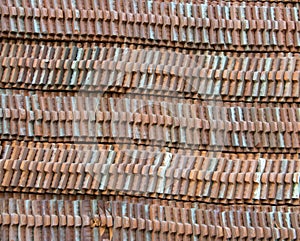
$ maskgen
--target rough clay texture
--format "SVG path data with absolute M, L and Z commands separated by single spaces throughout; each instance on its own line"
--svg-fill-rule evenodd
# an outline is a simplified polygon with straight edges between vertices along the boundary
M 239 240 L 300 240 L 300 13 L 300 4 L 295 0 L 252 1 L 168 0 L 43 0 L 0 0 L 0 241 L 51 240 L 154 241 Z

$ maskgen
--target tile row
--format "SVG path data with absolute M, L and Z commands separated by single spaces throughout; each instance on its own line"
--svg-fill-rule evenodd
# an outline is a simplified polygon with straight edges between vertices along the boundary
M 209 205 L 195 205 L 195 207 L 187 208 L 174 207 L 169 204 L 165 206 L 159 205 L 143 205 L 135 204 L 131 205 L 125 202 L 112 202 L 112 215 L 114 217 L 114 226 L 113 231 L 115 240 L 177 240 L 191 241 L 202 240 L 241 240 L 245 239 L 262 240 L 297 240 L 299 236 L 299 230 L 295 224 L 299 224 L 299 212 L 290 210 L 286 211 L 283 207 L 278 207 L 268 211 L 262 211 L 255 207 L 251 206 L 232 206 L 228 207 Z
M 109 230 L 113 228 L 113 218 L 105 208 L 104 203 L 99 200 L 77 200 L 73 201 L 52 199 L 48 200 L 12 199 L 0 199 L 0 236 L 1 240 L 18 240 L 22 241 L 31 240 L 100 240 L 111 240 Z
M 23 147 L 23 143 L 3 144 L 0 162 L 0 191 L 13 192 L 68 194 L 111 195 L 127 195 L 141 197 L 161 198 L 165 199 L 197 201 L 212 203 L 284 204 L 299 205 L 300 163 L 297 156 L 292 156 L 293 159 L 273 159 L 248 157 L 244 158 L 208 157 L 212 154 L 197 155 L 190 153 L 185 154 L 156 150 L 138 150 L 127 147 L 121 149 L 115 146 L 78 145 L 54 145 L 38 143 L 28 143 Z
M 65 153 L 67 160 L 73 151 L 77 153 L 79 160 L 74 162 L 90 163 L 90 154 L 86 154 L 94 151 L 107 152 L 111 151 L 116 152 L 123 150 L 152 153 L 169 152 L 173 155 L 179 155 L 199 157 L 210 158 L 221 158 L 229 160 L 255 160 L 262 159 L 278 161 L 281 160 L 295 160 L 299 159 L 299 153 L 255 153 L 247 152 L 243 153 L 208 151 L 203 151 L 188 149 L 179 149 L 166 147 L 162 147 L 142 145 L 114 144 L 76 143 L 71 144 L 67 143 L 31 142 L 32 141 L 6 141 L 0 140 L 0 159 L 16 159 L 33 161 L 38 162 L 49 158 L 44 156 L 46 150 L 57 150 L 61 153 Z M 146 157 L 151 159 L 154 155 L 148 156 L 148 153 Z M 41 149 L 44 151 L 37 152 Z M 56 162 L 56 159 L 51 159 Z
M 299 51 L 300 46 L 299 19 L 299 4 L 285 4 L 281 3 L 265 4 L 258 6 L 251 2 L 246 4 L 221 2 L 199 4 L 150 1 L 135 1 L 93 1 L 93 10 L 83 6 L 68 6 L 66 1 L 60 6 L 43 6 L 33 3 L 15 6 L 7 4 L 3 4 L 0 9 L 0 36 L 6 38 L 35 39 L 43 40 L 86 41 L 102 41 L 167 46 L 202 49 L 245 51 Z
M 2 90 L 0 96 L 0 134 L 3 139 L 15 140 L 22 140 L 76 142 L 83 142 L 88 141 L 110 143 L 120 143 L 154 145 L 181 148 L 236 151 L 299 152 L 300 109 L 296 103 L 290 107 L 286 107 L 267 105 L 250 105 L 242 107 L 235 103 L 229 105 L 221 103 L 202 103 L 198 101 L 184 100 L 173 100 L 167 101 L 151 100 L 143 97 L 131 98 L 127 96 L 116 98 L 85 96 L 62 96 L 55 92 L 44 96 L 37 93 Z
M 297 226 L 299 222 L 299 212 L 290 210 L 286 211 L 283 207 L 278 207 L 268 211 L 262 211 L 255 207 L 249 206 L 232 206 L 228 207 L 209 205 L 195 205 L 195 207 L 187 208 L 174 207 L 169 204 L 165 206 L 159 205 L 151 205 L 129 204 L 126 202 L 111 202 L 112 214 L 114 221 L 113 233 L 116 240 L 182 240 L 186 241 L 207 240 L 241 240 L 245 239 L 262 240 L 297 240 L 299 237 L 299 229 Z
M 300 54 L 250 53 L 244 54 L 204 51 L 185 51 L 172 49 L 150 48 L 141 48 L 141 46 L 121 46 L 117 44 L 84 44 L 40 43 L 28 41 L 23 42 L 7 41 L 3 40 L 0 44 L 0 87 L 5 88 L 17 88 L 51 90 L 86 91 L 96 91 L 126 94 L 142 94 L 202 99 L 202 100 L 245 101 L 300 102 L 300 75 L 298 69 L 300 65 Z
M 222 5 L 229 5 L 229 3 L 244 6 L 241 2 L 247 2 L 247 5 L 254 6 L 274 6 L 275 2 L 281 3 L 280 6 L 295 6 L 298 1 L 296 0 L 264 0 L 260 1 L 250 0 L 243 1 L 239 0 L 188 0 L 183 2 L 180 0 L 149 0 L 145 1 L 141 0 L 132 0 L 128 1 L 120 0 L 88 0 L 84 1 L 80 0 L 75 0 L 71 2 L 64 0 L 45 0 L 37 2 L 20 3 L 18 0 L 6 0 L 3 2 L 9 6 L 23 7 L 22 6 L 41 8 L 51 8 L 55 7 L 59 9 L 70 9 L 75 8 L 79 9 L 94 10 L 100 9 L 104 11 L 116 10 L 120 9 L 123 12 L 128 12 L 133 10 L 131 9 L 135 9 L 137 13 L 151 13 L 155 14 L 155 11 L 152 6 L 154 4 L 160 5 L 159 4 L 168 6 L 171 5 L 183 5 L 185 9 L 186 5 L 194 5 L 207 4 L 214 5 L 218 4 Z
M 125 201 L 111 201 L 105 202 L 96 199 L 90 200 L 76 200 L 72 201 L 49 199 L 40 200 L 16 199 L 0 199 L 1 218 L 0 223 L 1 237 L 3 241 L 15 239 L 22 240 L 112 240 L 178 240 L 190 241 L 203 240 L 220 240 L 224 239 L 239 240 L 247 238 L 261 240 L 298 240 L 300 235 L 299 218 L 299 208 L 288 208 L 280 207 L 228 206 L 210 205 L 190 203 L 176 205 L 172 203 L 155 201 L 149 204 L 142 202 L 129 200 Z

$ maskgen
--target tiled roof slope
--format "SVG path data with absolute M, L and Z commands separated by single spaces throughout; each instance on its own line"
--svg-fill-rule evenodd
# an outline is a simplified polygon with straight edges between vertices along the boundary
M 66 240 L 117 241 L 182 240 L 186 241 L 205 240 L 300 240 L 300 23 L 300 6 L 298 1 L 243 1 L 119 0 L 49 0 L 39 1 L 2 0 L 0 4 L 0 240 Z

